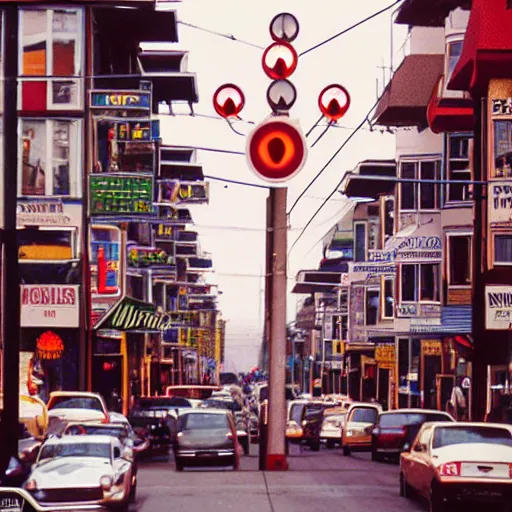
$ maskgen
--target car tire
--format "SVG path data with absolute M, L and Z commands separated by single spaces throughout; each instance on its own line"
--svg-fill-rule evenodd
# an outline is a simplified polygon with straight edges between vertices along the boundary
M 326 445 L 327 449 L 333 449 L 335 447 L 335 443 L 334 440 L 329 439 L 326 441 Z
M 350 447 L 346 446 L 343 446 L 343 455 L 345 456 L 349 456 L 351 455 L 351 451 Z
M 440 490 L 437 483 L 433 482 L 430 489 L 429 504 L 429 512 L 446 512 L 446 507 L 441 495 Z
M 179 460 L 181 459 L 176 458 L 175 461 L 175 463 L 176 471 L 181 472 L 184 470 L 184 466 L 183 461 Z
M 412 490 L 410 486 L 406 481 L 405 476 L 402 472 L 400 472 L 399 479 L 400 492 L 400 496 L 406 498 L 410 498 L 412 493 L 411 490 Z

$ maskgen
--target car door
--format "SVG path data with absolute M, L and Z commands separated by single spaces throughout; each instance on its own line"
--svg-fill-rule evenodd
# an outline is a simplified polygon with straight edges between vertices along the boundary
M 421 452 L 421 446 L 425 439 L 425 432 L 429 429 L 426 427 L 422 427 L 418 433 L 411 446 L 411 450 L 403 459 L 403 465 L 402 470 L 408 484 L 415 489 L 419 490 L 420 485 L 421 462 L 419 457 Z
M 430 471 L 430 444 L 433 428 L 430 426 L 426 426 L 422 431 L 418 439 L 418 445 L 414 460 L 415 465 L 414 474 L 415 483 L 414 487 L 423 495 L 428 495 L 430 487 L 430 480 L 431 482 Z

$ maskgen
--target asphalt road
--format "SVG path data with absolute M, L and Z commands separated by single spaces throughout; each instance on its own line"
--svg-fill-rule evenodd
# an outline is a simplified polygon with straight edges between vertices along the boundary
M 252 445 L 252 456 L 243 457 L 240 471 L 212 469 L 186 469 L 181 474 L 175 471 L 172 457 L 167 461 L 161 459 L 142 463 L 139 469 L 138 498 L 133 510 L 144 512 L 176 511 L 197 512 L 237 511 L 250 512 L 363 512 L 375 510 L 379 512 L 426 511 L 427 507 L 423 503 L 400 498 L 398 492 L 398 466 L 394 464 L 371 462 L 368 454 L 356 454 L 345 458 L 340 449 L 328 450 L 324 448 L 319 452 L 312 452 L 305 448 L 300 452 L 297 447 L 292 447 L 288 460 L 291 470 L 284 472 L 258 472 L 257 446 Z

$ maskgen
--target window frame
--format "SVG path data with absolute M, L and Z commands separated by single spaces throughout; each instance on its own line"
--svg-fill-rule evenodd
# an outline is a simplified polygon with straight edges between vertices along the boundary
M 354 249 L 354 261 L 358 262 L 362 262 L 367 261 L 368 255 L 368 223 L 365 221 L 354 221 L 353 225 Z M 356 235 L 357 231 L 357 226 L 364 226 L 364 259 L 360 260 L 355 258 L 358 256 L 356 255 L 357 251 L 357 239 Z
M 39 264 L 43 262 L 46 263 L 50 263 L 61 264 L 80 260 L 80 256 L 79 252 L 80 242 L 78 238 L 79 234 L 79 229 L 75 226 L 64 227 L 44 226 L 39 226 L 37 230 L 44 231 L 49 231 L 53 232 L 64 231 L 70 233 L 70 244 L 72 255 L 72 259 L 53 260 L 49 260 L 19 259 L 20 264 Z
M 441 296 L 442 286 L 441 282 L 442 276 L 442 268 L 440 262 L 420 262 L 416 263 L 402 263 L 400 266 L 400 281 L 399 290 L 400 304 L 441 304 L 442 300 Z M 421 300 L 421 266 L 426 266 L 429 265 L 438 265 L 438 290 L 439 300 Z M 403 300 L 402 278 L 403 266 L 415 266 L 415 287 L 414 300 Z
M 446 271 L 447 281 L 447 285 L 449 289 L 471 289 L 473 281 L 473 233 L 470 231 L 458 231 L 456 232 L 450 232 L 446 233 L 447 241 L 447 263 Z M 457 237 L 462 237 L 469 238 L 469 272 L 470 282 L 464 285 L 451 283 L 451 259 L 452 249 L 451 240 Z
M 496 238 L 502 236 L 512 237 L 512 232 L 508 231 L 510 232 L 493 232 L 492 235 L 492 241 L 493 245 L 492 250 L 493 254 L 493 265 L 496 266 L 503 266 L 508 267 L 512 266 L 512 259 L 510 262 L 504 261 L 504 262 L 496 260 Z
M 377 326 L 380 320 L 381 308 L 381 291 L 379 286 L 365 286 L 364 309 L 364 326 Z M 375 292 L 378 294 L 377 309 L 375 320 L 375 324 L 370 324 L 367 322 L 368 318 L 368 292 Z
M 469 175 L 468 181 L 471 181 L 473 176 L 472 161 L 472 152 L 473 148 L 474 134 L 467 132 L 458 132 L 454 133 L 447 133 L 445 141 L 446 141 L 446 179 L 451 183 L 447 183 L 445 187 L 445 203 L 449 205 L 453 204 L 470 203 L 472 202 L 471 196 L 473 191 L 473 186 L 468 184 L 463 184 L 464 190 L 467 186 L 467 192 L 462 195 L 467 194 L 467 198 L 463 199 L 454 199 L 450 197 L 450 186 L 453 182 L 454 185 L 461 185 L 456 179 L 452 179 L 453 174 L 461 174 L 465 173 Z M 457 139 L 467 139 L 468 145 L 468 154 L 467 158 L 451 157 L 451 140 L 456 138 Z M 451 166 L 451 162 L 467 162 L 467 168 L 463 170 L 452 170 Z
M 34 122 L 45 123 L 46 133 L 46 147 L 45 194 L 23 194 L 23 157 L 18 159 L 18 198 L 24 197 L 29 198 L 50 198 L 73 199 L 82 199 L 83 195 L 83 130 L 84 124 L 82 119 L 74 118 L 41 118 L 30 116 L 18 116 L 18 150 L 20 155 L 23 155 L 23 134 L 24 122 Z M 68 123 L 70 128 L 69 139 L 69 187 L 70 191 L 69 195 L 53 194 L 54 174 L 54 164 L 53 131 L 54 123 Z
M 395 288 L 395 277 L 384 277 L 382 280 L 381 303 L 380 308 L 381 306 L 381 320 L 392 320 L 394 317 L 394 310 Z M 385 315 L 386 311 L 386 283 L 391 281 L 391 288 L 393 300 L 392 315 L 388 316 Z
M 457 64 L 460 59 L 460 55 L 452 70 L 450 72 L 450 50 L 453 45 L 457 44 L 461 44 L 461 55 L 462 53 L 462 47 L 464 42 L 465 34 L 463 33 L 452 34 L 446 38 L 445 49 L 445 56 L 444 77 L 445 75 L 444 83 L 447 85 L 451 78 L 451 74 L 452 74 Z
M 413 209 L 406 209 L 402 208 L 402 198 L 403 182 L 398 182 L 398 208 L 400 213 L 435 212 L 440 211 L 441 207 L 441 188 L 439 183 L 433 183 L 434 189 L 434 208 L 421 208 L 421 190 L 423 183 L 418 181 L 406 184 L 413 184 L 415 191 L 415 204 Z M 422 164 L 429 163 L 434 163 L 435 167 L 435 175 L 434 179 L 440 179 L 441 175 L 442 161 L 442 155 L 435 154 L 422 157 L 405 157 L 400 159 L 399 164 L 399 177 L 402 178 L 402 170 L 403 164 L 414 164 L 415 170 L 413 179 L 420 180 L 422 173 Z

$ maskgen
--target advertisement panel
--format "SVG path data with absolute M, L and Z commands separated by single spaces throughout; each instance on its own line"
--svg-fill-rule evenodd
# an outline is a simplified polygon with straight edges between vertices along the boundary
M 485 290 L 486 312 L 486 330 L 509 330 L 512 325 L 512 286 L 486 286 Z
M 17 202 L 16 222 L 18 227 L 33 226 L 77 227 L 81 225 L 81 205 L 74 203 L 65 203 L 60 199 L 55 199 L 45 198 L 43 199 L 19 199 Z
M 79 285 L 21 285 L 20 290 L 21 312 L 21 327 L 62 327 L 75 328 L 79 326 Z
M 209 182 L 193 182 L 174 180 L 168 180 L 160 183 L 159 186 L 159 196 L 158 201 L 159 203 L 176 205 L 183 204 L 201 204 L 208 203 L 209 199 Z
M 111 110 L 117 109 L 126 110 L 143 110 L 150 111 L 151 107 L 151 92 L 143 90 L 118 91 L 100 90 L 92 90 L 90 93 L 90 105 L 92 109 Z
M 488 217 L 490 226 L 495 227 L 508 227 L 512 225 L 512 181 L 505 182 L 501 181 L 489 183 Z

